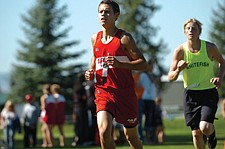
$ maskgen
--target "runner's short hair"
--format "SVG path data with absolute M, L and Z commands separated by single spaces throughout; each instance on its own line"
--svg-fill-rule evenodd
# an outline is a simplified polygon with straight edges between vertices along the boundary
M 121 14 L 120 13 L 120 9 L 118 3 L 114 2 L 116 1 L 110 0 L 102 0 L 99 5 L 98 7 L 98 9 L 100 5 L 103 4 L 107 4 L 111 6 L 112 6 L 112 7 L 114 14 L 117 13 Z
M 200 32 L 201 35 L 202 29 L 202 23 L 196 19 L 195 18 L 191 18 L 187 20 L 184 25 L 184 31 L 186 26 L 186 25 L 191 22 L 196 23 Z

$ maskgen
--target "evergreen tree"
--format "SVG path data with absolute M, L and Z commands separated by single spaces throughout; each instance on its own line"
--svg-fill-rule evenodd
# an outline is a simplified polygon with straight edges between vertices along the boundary
M 84 68 L 85 64 L 80 63 L 80 64 L 70 61 L 80 57 L 86 51 L 84 50 L 73 53 L 66 50 L 79 43 L 76 41 L 65 41 L 67 35 L 71 28 L 72 27 L 68 27 L 64 29 L 59 27 L 64 23 L 64 19 L 69 16 L 66 11 L 67 7 L 66 5 L 59 7 L 58 4 L 58 0 L 38 0 L 34 6 L 30 9 L 26 15 L 22 15 L 22 19 L 26 26 L 23 26 L 23 30 L 26 36 L 27 40 L 25 41 L 20 40 L 21 49 L 17 51 L 17 55 L 18 63 L 14 65 L 14 66 L 11 78 L 12 86 L 12 91 L 10 95 L 10 98 L 15 101 L 23 101 L 25 94 L 30 93 L 34 94 L 37 101 L 42 93 L 41 89 L 43 84 L 48 83 L 52 84 L 55 83 L 61 85 L 63 93 L 67 99 L 71 99 L 72 95 L 72 89 L 74 81 L 74 77 L 76 73 L 82 71 Z
M 159 62 L 163 59 L 159 56 L 162 56 L 162 52 L 166 52 L 161 49 L 165 49 L 165 45 L 163 43 L 162 39 L 157 43 L 156 43 L 152 40 L 156 37 L 157 29 L 157 28 L 153 26 L 150 22 L 150 20 L 153 16 L 156 11 L 160 9 L 160 7 L 155 5 L 152 0 L 127 0 L 125 1 L 121 0 L 117 0 L 120 4 L 121 8 L 121 15 L 118 20 L 118 26 L 122 28 L 131 33 L 135 40 L 138 48 L 143 52 L 147 59 L 153 59 L 157 66 L 159 75 L 166 73 L 161 63 Z
M 213 10 L 213 18 L 211 19 L 212 25 L 212 29 L 210 31 L 210 35 L 211 41 L 215 42 L 219 51 L 220 51 L 223 56 L 225 56 L 225 0 L 223 4 L 219 3 L 218 4 L 218 8 L 215 10 Z M 224 98 L 225 96 L 225 91 L 224 93 L 225 87 L 225 79 L 224 77 L 223 83 L 220 89 L 219 90 L 219 95 Z M 217 67 L 216 69 L 218 69 Z
M 127 1 L 121 0 L 117 0 L 121 7 L 121 15 L 118 20 L 118 26 L 124 29 L 130 33 L 131 33 L 135 40 L 138 48 L 142 51 L 146 59 L 151 59 L 155 62 L 156 66 L 156 72 L 153 72 L 156 77 L 159 77 L 167 73 L 165 69 L 161 63 L 159 63 L 163 61 L 162 55 L 167 54 L 165 53 L 167 52 L 162 50 L 167 48 L 166 47 L 161 38 L 159 42 L 153 41 L 153 40 L 156 36 L 157 31 L 157 27 L 154 27 L 150 22 L 150 20 L 153 16 L 156 11 L 160 9 L 160 7 L 154 4 L 152 0 L 125 0 Z M 160 80 L 158 88 L 159 92 L 160 91 L 166 87 Z

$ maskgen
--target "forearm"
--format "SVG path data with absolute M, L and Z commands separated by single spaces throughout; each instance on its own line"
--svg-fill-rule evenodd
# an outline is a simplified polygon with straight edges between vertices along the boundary
M 95 56 L 93 56 L 91 62 L 90 67 L 89 65 L 89 69 L 93 69 L 91 70 L 95 71 Z
M 224 75 L 225 71 L 225 63 L 224 61 L 221 65 L 220 63 L 219 76 L 218 77 L 223 80 Z
M 139 70 L 140 71 L 148 69 L 147 68 L 147 64 L 146 60 L 142 59 L 138 59 L 133 61 L 127 62 L 120 62 L 120 65 L 119 63 L 118 68 L 128 69 L 133 70 Z
M 225 109 L 221 109 L 223 110 L 222 113 L 223 118 L 225 119 Z
M 225 101 L 223 101 L 222 106 L 222 115 L 225 120 Z M 224 100 L 225 100 L 225 99 L 224 98 Z
M 173 71 L 171 71 L 173 70 L 169 71 L 168 76 L 168 80 L 171 81 L 176 81 L 179 75 L 180 71 L 177 69 Z

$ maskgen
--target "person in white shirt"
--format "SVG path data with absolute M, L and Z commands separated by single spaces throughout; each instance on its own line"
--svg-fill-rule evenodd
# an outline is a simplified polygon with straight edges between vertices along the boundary
M 25 100 L 26 104 L 24 106 L 23 110 L 22 117 L 24 120 L 24 147 L 35 147 L 37 143 L 37 129 L 38 119 L 40 114 L 40 110 L 39 109 L 34 103 L 34 102 L 33 98 L 31 94 L 27 94 L 26 96 L 25 94 Z
M 14 149 L 15 143 L 14 137 L 17 129 L 18 133 L 21 133 L 21 127 L 19 118 L 15 111 L 15 107 L 14 103 L 10 100 L 7 100 L 3 109 L 1 113 L 1 125 L 3 128 L 5 142 L 7 143 L 9 149 Z

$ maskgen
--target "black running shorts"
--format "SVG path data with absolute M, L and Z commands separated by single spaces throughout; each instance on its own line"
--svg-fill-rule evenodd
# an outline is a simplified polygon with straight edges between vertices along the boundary
M 214 89 L 198 90 L 191 90 L 185 89 L 184 92 L 184 114 L 186 122 L 186 125 L 191 127 L 192 131 L 193 130 L 199 129 L 199 125 L 200 121 L 206 121 L 210 123 L 213 123 L 215 118 L 215 115 L 217 110 L 217 106 L 219 98 L 218 93 L 216 88 L 212 88 Z

